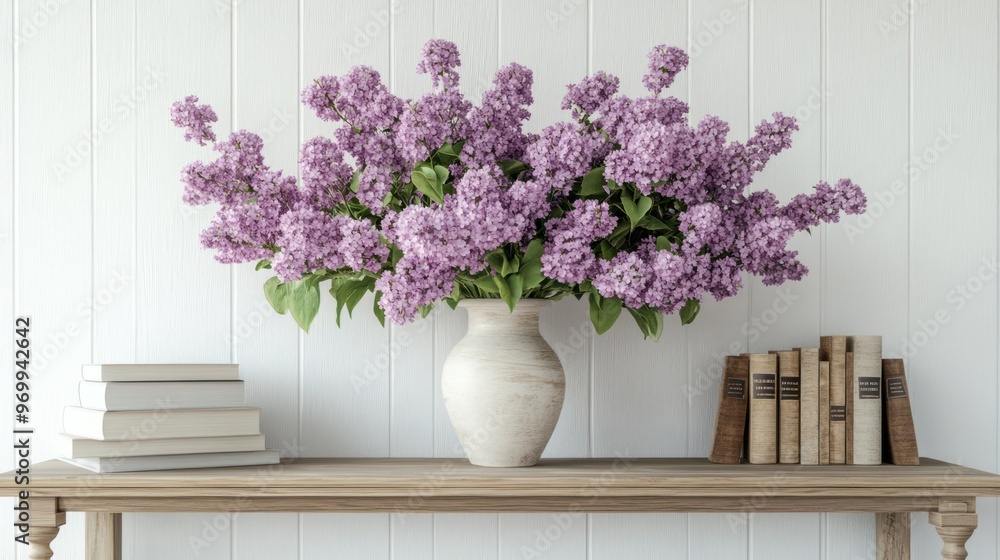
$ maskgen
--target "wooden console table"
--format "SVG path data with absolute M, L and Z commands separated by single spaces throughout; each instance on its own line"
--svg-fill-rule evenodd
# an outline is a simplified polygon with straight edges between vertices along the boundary
M 561 512 L 876 512 L 879 560 L 909 559 L 909 513 L 926 511 L 944 542 L 944 559 L 966 559 L 965 544 L 977 526 L 976 497 L 1000 495 L 1000 476 L 930 459 L 922 459 L 922 466 L 883 466 L 715 465 L 703 459 L 547 459 L 535 467 L 516 469 L 479 468 L 457 459 L 301 459 L 268 467 L 251 467 L 98 475 L 53 459 L 32 466 L 30 486 L 15 486 L 13 473 L 6 473 L 0 481 L 0 495 L 13 496 L 24 489 L 30 491 L 30 559 L 51 559 L 50 544 L 65 521 L 65 512 L 87 512 L 87 559 L 92 560 L 119 560 L 121 555 L 121 512 Z

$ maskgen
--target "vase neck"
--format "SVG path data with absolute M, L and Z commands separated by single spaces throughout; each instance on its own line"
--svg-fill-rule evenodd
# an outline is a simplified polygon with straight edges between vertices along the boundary
M 531 330 L 538 331 L 540 310 L 552 304 L 547 300 L 528 299 L 518 301 L 513 311 L 510 310 L 506 303 L 498 299 L 471 299 L 462 301 L 458 304 L 468 311 L 468 324 L 470 330 Z

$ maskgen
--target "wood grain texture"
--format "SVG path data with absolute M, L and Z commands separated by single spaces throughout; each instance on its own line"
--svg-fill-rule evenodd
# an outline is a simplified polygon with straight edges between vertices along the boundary
M 741 356 L 726 356 L 725 369 L 721 384 L 717 418 L 709 460 L 716 463 L 737 464 L 741 461 L 746 426 L 749 383 L 749 358 Z
M 910 533 L 911 521 L 909 513 L 884 513 L 876 515 L 876 560 L 910 560 Z
M 85 560 L 122 560 L 122 513 L 87 513 L 85 527 L 86 538 L 85 551 Z
M 830 403 L 830 365 L 828 361 L 819 361 L 819 465 L 830 465 L 830 425 L 829 421 Z
M 919 464 L 919 456 L 917 440 L 913 425 L 913 418 L 903 362 L 901 359 L 882 359 L 883 388 L 884 393 L 883 406 L 883 454 L 885 462 L 912 465 Z

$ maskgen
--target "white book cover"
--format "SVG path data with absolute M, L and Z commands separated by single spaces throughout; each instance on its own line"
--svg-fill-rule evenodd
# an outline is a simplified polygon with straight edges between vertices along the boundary
M 77 407 L 65 407 L 63 419 L 63 433 L 100 440 L 119 440 L 251 435 L 259 433 L 259 409 L 253 407 L 179 410 L 101 411 Z
M 121 382 L 142 381 L 227 381 L 239 379 L 238 364 L 92 364 L 82 366 L 81 371 L 83 379 L 89 381 Z
M 261 451 L 265 449 L 265 436 L 259 433 L 254 435 L 236 436 L 177 438 L 157 439 L 133 439 L 118 441 L 105 441 L 63 434 L 59 434 L 56 439 L 57 453 L 61 458 L 121 457 L 201 453 L 251 451 Z
M 79 397 L 81 406 L 89 409 L 109 411 L 178 409 L 243 407 L 245 403 L 244 381 L 230 381 L 150 382 L 107 382 L 81 381 L 79 385 Z
M 110 458 L 82 458 L 74 459 L 62 458 L 63 461 L 97 473 L 113 473 L 186 469 L 250 466 L 276 464 L 280 462 L 280 453 L 276 450 L 265 450 L 248 452 L 216 453 Z

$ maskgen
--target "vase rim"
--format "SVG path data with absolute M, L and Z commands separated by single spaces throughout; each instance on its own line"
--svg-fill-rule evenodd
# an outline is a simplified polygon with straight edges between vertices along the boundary
M 458 307 L 494 307 L 501 306 L 507 309 L 507 304 L 503 299 L 497 298 L 466 298 L 458 302 Z M 523 298 L 518 300 L 515 306 L 515 310 L 522 308 L 544 308 L 552 305 L 552 300 L 540 298 Z

